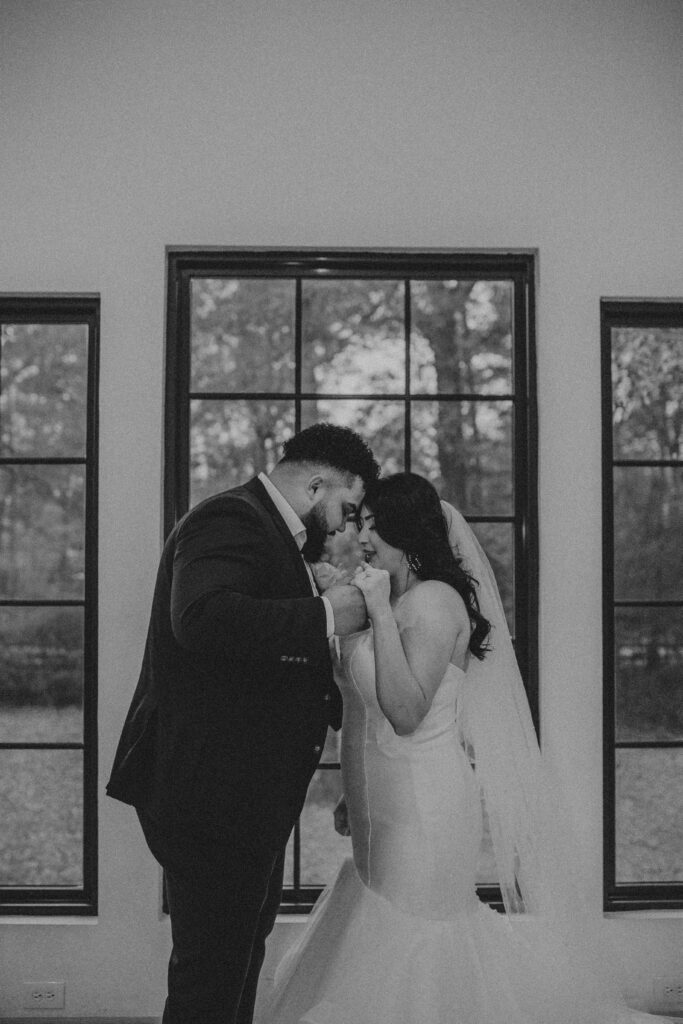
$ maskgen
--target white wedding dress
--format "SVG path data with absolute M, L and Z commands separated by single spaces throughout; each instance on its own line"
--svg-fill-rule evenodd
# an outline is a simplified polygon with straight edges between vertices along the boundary
M 341 640 L 344 710 L 341 746 L 342 775 L 352 835 L 353 855 L 342 866 L 334 883 L 322 894 L 302 934 L 280 963 L 264 1020 L 271 1024 L 608 1024 L 663 1020 L 633 1011 L 607 996 L 601 982 L 572 961 L 561 941 L 532 918 L 515 924 L 477 899 L 475 881 L 483 827 L 479 786 L 461 740 L 458 723 L 458 700 L 466 675 L 451 664 L 420 727 L 410 736 L 398 737 L 376 703 L 372 630 Z

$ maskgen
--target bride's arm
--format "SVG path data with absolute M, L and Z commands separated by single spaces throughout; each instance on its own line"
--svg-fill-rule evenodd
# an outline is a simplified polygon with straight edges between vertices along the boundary
M 395 619 L 386 587 L 381 586 L 371 569 L 369 584 L 357 583 L 363 589 L 373 629 L 377 699 L 383 712 L 398 735 L 408 735 L 415 731 L 429 710 L 436 690 L 443 678 L 457 642 L 463 630 L 469 631 L 469 619 L 462 599 L 452 587 L 437 581 L 426 581 L 417 585 L 403 596 Z

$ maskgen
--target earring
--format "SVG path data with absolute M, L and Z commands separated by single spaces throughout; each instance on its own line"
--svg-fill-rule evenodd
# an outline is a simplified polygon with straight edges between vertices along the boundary
M 420 558 L 414 554 L 409 554 L 407 557 L 408 564 L 410 569 L 416 574 L 420 572 L 422 565 Z

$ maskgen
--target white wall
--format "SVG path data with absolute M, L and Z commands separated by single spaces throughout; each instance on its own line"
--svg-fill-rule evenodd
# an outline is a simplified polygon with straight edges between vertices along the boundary
M 196 0 L 1 0 L 0 291 L 98 291 L 102 295 L 100 752 L 103 784 L 137 674 L 159 548 L 165 245 L 169 244 L 539 248 L 538 358 L 540 418 L 541 664 L 542 716 L 546 748 L 563 768 L 572 802 L 580 816 L 584 881 L 599 905 L 601 882 L 601 614 L 599 296 L 672 296 L 683 292 L 681 221 L 683 5 L 677 0 Z M 160 1012 L 170 928 L 158 915 L 158 875 L 130 809 L 103 798 L 101 805 L 101 909 L 97 923 L 1 923 L 0 1014 L 19 1017 L 21 977 L 66 978 L 68 1015 L 146 1016 Z M 619 942 L 632 995 L 647 1004 L 652 976 L 678 970 L 683 914 L 612 917 L 602 927 Z M 278 925 L 275 941 L 284 946 L 294 925 Z

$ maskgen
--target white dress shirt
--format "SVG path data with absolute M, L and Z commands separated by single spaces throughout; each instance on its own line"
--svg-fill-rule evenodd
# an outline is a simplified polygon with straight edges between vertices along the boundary
M 260 472 L 258 478 L 265 488 L 286 524 L 296 543 L 300 552 L 305 544 L 307 534 L 306 529 L 300 518 L 291 506 L 265 473 Z M 302 556 L 310 580 L 313 594 L 320 597 L 325 607 L 326 617 L 327 638 L 330 639 L 334 634 L 334 615 L 331 603 L 324 595 L 319 595 L 310 565 Z

